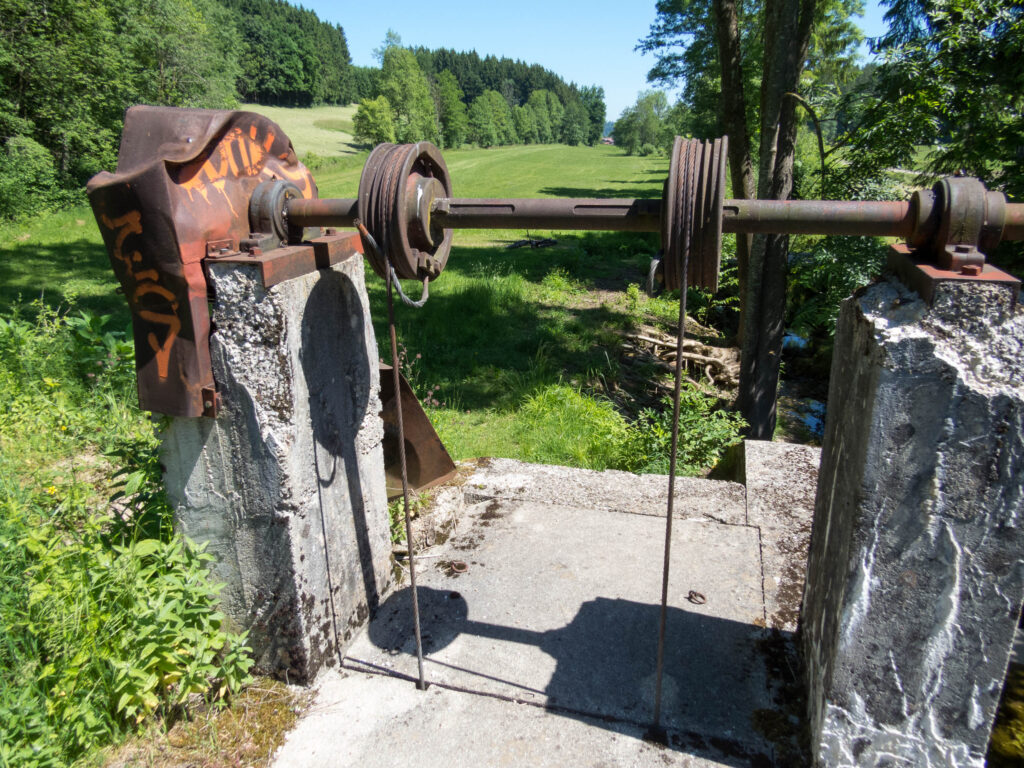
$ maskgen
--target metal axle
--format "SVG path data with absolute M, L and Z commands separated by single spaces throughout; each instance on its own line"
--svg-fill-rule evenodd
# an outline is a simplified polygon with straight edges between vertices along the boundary
M 430 207 L 431 223 L 444 229 L 525 229 L 660 232 L 663 206 L 660 199 L 437 198 Z M 889 236 L 907 238 L 913 234 L 915 219 L 910 202 L 816 201 L 783 201 L 728 199 L 722 205 L 722 230 L 726 233 L 768 233 Z M 287 212 L 289 223 L 295 226 L 319 226 L 352 227 L 358 215 L 358 201 L 354 199 L 293 199 L 288 202 Z M 1007 223 L 1004 239 L 1024 238 L 1024 204 L 1006 206 L 1016 219 Z

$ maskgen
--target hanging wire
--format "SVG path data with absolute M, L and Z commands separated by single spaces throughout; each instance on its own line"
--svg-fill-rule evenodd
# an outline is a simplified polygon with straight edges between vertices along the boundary
M 397 276 L 386 253 L 382 254 L 375 241 L 361 221 L 357 219 L 354 223 L 368 243 L 383 258 L 388 276 L 386 287 L 390 342 L 392 355 L 392 367 L 395 403 L 397 417 L 399 450 L 403 497 L 403 505 L 409 562 L 408 563 L 412 601 L 414 631 L 418 668 L 417 689 L 426 690 L 428 686 L 425 676 L 420 618 L 416 578 L 414 543 L 409 505 L 409 493 L 403 415 L 401 403 L 401 384 L 400 361 L 398 354 L 393 295 L 393 288 L 398 286 L 398 292 L 402 296 Z M 420 304 L 426 300 L 426 281 L 424 281 L 424 296 Z

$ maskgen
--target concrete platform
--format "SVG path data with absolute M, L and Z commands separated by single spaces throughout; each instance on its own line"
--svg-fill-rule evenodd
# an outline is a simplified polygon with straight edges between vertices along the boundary
M 686 479 L 680 484 L 673 538 L 662 721 L 669 733 L 667 747 L 642 740 L 652 716 L 664 525 L 665 478 L 537 466 L 496 459 L 477 468 L 462 487 L 463 509 L 456 533 L 444 544 L 421 553 L 417 561 L 428 692 L 419 692 L 409 680 L 417 674 L 408 589 L 400 586 L 386 601 L 337 670 L 321 675 L 316 700 L 277 755 L 277 767 L 317 765 L 332 766 L 743 766 L 800 765 L 795 739 L 800 704 L 789 690 L 795 679 L 789 626 L 770 627 L 773 615 L 787 626 L 798 611 L 790 576 L 785 589 L 765 591 L 766 574 L 791 574 L 801 554 L 798 540 L 771 523 L 756 489 L 780 490 L 748 463 L 743 470 L 746 483 Z M 810 520 L 818 454 L 801 449 L 787 462 L 785 448 L 772 450 L 770 465 L 802 466 L 784 495 L 786 520 Z

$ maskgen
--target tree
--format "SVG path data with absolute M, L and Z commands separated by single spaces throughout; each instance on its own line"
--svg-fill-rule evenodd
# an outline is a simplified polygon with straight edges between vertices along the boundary
M 561 131 L 564 114 L 564 107 L 562 102 L 554 92 L 550 91 L 545 91 L 547 103 L 548 113 L 550 119 L 552 135 L 552 142 L 558 142 L 561 136 Z
M 486 94 L 482 94 L 471 103 L 468 113 L 468 122 L 469 126 L 468 135 L 469 140 L 484 148 L 495 146 L 498 142 L 498 136 L 495 126 L 491 102 Z
M 664 92 L 652 90 L 639 93 L 636 104 L 625 109 L 613 128 L 612 134 L 617 146 L 622 146 L 628 154 L 640 154 L 645 147 L 656 148 L 662 144 L 665 118 L 668 112 L 668 101 Z
M 548 107 L 548 92 L 542 89 L 533 91 L 528 95 L 527 106 L 534 112 L 534 121 L 537 128 L 539 143 L 551 143 L 554 137 L 550 113 Z
M 461 146 L 465 141 L 468 128 L 468 119 L 466 107 L 463 101 L 464 95 L 451 71 L 446 69 L 442 71 L 438 77 L 437 86 L 438 110 L 443 141 L 446 148 L 453 148 Z
M 580 102 L 587 112 L 589 123 L 586 142 L 592 145 L 597 143 L 603 135 L 606 117 L 605 90 L 599 86 L 588 86 L 580 89 Z
M 511 109 L 503 96 L 495 90 L 487 90 L 481 97 L 488 101 L 498 144 L 509 145 L 518 143 L 519 139 L 516 132 Z
M 590 121 L 588 113 L 579 100 L 570 100 L 566 107 L 563 115 L 561 139 L 564 143 L 571 146 L 587 143 L 590 131 Z
M 362 101 L 353 118 L 354 130 L 354 138 L 358 141 L 374 145 L 385 142 L 395 142 L 396 138 L 390 103 L 386 97 L 382 96 L 375 98 Z
M 844 106 L 853 115 L 850 125 L 837 139 L 836 183 L 856 185 L 890 167 L 906 167 L 921 145 L 929 147 L 927 170 L 936 175 L 963 172 L 978 176 L 1018 198 L 1024 197 L 1024 174 L 1021 149 L 1024 145 L 1024 71 L 1018 63 L 1024 59 L 1024 9 L 1018 0 L 892 0 L 887 15 L 891 31 L 878 43 L 884 58 L 865 85 L 846 96 Z
M 396 140 L 402 144 L 423 140 L 438 141 L 438 131 L 436 113 L 428 82 L 420 69 L 412 52 L 405 48 L 391 47 L 384 52 L 379 86 L 380 92 L 391 105 Z
M 535 113 L 527 106 L 515 106 L 512 110 L 516 131 L 521 141 L 526 144 L 538 143 L 539 140 L 535 118 Z
M 385 55 L 390 48 L 402 48 L 402 41 L 400 35 L 389 27 L 381 44 L 381 45 L 373 49 L 372 54 L 374 59 L 383 67 Z

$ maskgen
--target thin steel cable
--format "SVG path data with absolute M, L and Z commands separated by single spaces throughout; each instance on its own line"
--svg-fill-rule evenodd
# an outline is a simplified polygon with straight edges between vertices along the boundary
M 397 284 L 397 279 L 386 251 L 382 255 L 375 241 L 361 221 L 357 219 L 354 223 L 368 243 L 378 254 L 383 256 L 389 278 L 386 282 L 386 290 L 390 340 L 393 362 L 392 366 L 395 403 L 398 427 L 399 449 L 403 496 L 403 504 L 409 561 L 410 585 L 412 599 L 413 619 L 418 668 L 418 680 L 416 685 L 419 690 L 426 690 L 428 686 L 425 676 L 420 618 L 415 570 L 415 554 L 411 518 L 409 512 L 409 489 L 408 485 L 403 416 L 401 404 L 400 372 L 393 298 L 393 282 Z
M 675 481 L 676 477 L 683 355 L 676 356 L 673 404 L 673 411 L 666 523 L 662 576 L 662 584 L 656 664 L 654 713 L 651 727 L 647 734 L 649 739 L 666 742 L 666 734 L 661 722 L 665 635 L 666 631 Z M 681 285 L 677 349 L 682 350 L 685 334 L 687 273 L 691 234 L 688 226 L 683 226 L 684 240 L 680 249 L 683 262 L 679 267 Z M 680 188 L 677 192 L 682 207 L 686 201 L 692 200 L 695 169 L 691 160 L 693 152 L 688 152 L 683 156 L 687 161 L 685 167 L 680 167 Z M 688 212 L 692 217 L 692 211 L 684 211 L 683 221 L 689 224 Z

